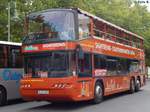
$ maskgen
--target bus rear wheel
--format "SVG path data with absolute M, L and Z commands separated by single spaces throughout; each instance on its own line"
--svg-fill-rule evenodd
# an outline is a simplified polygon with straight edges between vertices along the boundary
M 138 92 L 139 91 L 141 86 L 140 81 L 139 79 L 136 80 L 136 84 L 135 91 Z
M 103 99 L 103 91 L 102 84 L 100 82 L 96 82 L 94 92 L 94 96 L 93 103 L 96 104 L 101 103 Z
M 7 100 L 6 95 L 6 93 L 4 89 L 2 88 L 0 88 L 0 106 L 5 105 Z
M 129 91 L 131 94 L 135 92 L 135 83 L 134 79 L 131 79 L 130 82 L 130 90 Z

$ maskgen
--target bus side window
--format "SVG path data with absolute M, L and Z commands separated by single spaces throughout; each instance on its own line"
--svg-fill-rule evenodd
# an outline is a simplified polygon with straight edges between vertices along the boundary
M 83 59 L 78 59 L 78 73 L 79 77 L 92 77 L 92 64 L 91 59 L 92 61 L 91 56 L 91 54 L 86 53 L 85 52 L 84 57 Z
M 13 68 L 22 68 L 22 58 L 20 48 L 11 48 L 10 51 L 10 56 L 9 61 L 10 59 L 9 63 L 10 61 L 10 67 Z
M 108 75 L 117 75 L 117 66 L 118 60 L 111 58 L 107 58 L 107 67 Z
M 127 74 L 129 71 L 129 60 L 124 58 L 119 58 L 118 60 L 117 69 L 117 73 L 120 75 L 127 75 Z
M 7 67 L 7 63 L 8 65 L 7 60 L 7 50 L 6 46 L 0 46 L 0 68 L 3 68 Z
M 133 72 L 139 72 L 140 68 L 139 70 L 139 61 L 131 61 L 129 71 L 130 69 L 131 74 Z
M 82 14 L 78 14 L 79 26 L 78 24 L 79 29 L 78 27 L 79 33 L 79 39 L 81 39 L 88 38 L 90 34 L 90 18 L 89 17 Z
M 104 56 L 100 55 L 94 55 L 94 68 L 97 69 L 106 69 L 106 61 Z

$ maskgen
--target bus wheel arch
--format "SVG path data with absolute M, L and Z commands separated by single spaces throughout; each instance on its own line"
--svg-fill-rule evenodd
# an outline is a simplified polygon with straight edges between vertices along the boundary
M 97 104 L 102 102 L 104 94 L 104 85 L 102 80 L 101 79 L 97 79 L 95 82 L 94 87 L 94 96 L 93 100 L 92 100 L 94 104 Z
M 7 101 L 7 92 L 6 88 L 1 85 L 0 86 L 0 106 L 3 105 L 5 105 Z

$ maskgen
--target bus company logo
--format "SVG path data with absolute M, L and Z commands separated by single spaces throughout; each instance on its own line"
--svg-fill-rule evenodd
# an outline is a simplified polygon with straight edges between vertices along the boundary
M 50 48 L 61 47 L 65 47 L 66 44 L 64 43 L 52 43 L 50 44 L 45 44 L 41 47 L 46 48 Z
M 31 46 L 26 46 L 24 49 L 24 50 L 29 51 L 33 50 L 37 50 L 40 49 L 36 46 L 35 46 L 29 45 Z

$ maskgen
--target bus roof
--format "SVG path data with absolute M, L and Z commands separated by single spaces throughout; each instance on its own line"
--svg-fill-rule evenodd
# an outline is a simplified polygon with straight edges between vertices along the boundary
M 8 45 L 21 46 L 22 44 L 23 43 L 12 42 L 4 41 L 0 41 L 0 45 Z
M 138 38 L 143 40 L 144 38 L 136 34 L 129 31 L 118 26 L 103 19 L 92 14 L 88 13 L 88 12 L 83 10 L 79 8 L 76 9 L 81 13 L 91 17 L 100 21 L 102 21 L 102 22 L 107 24 L 120 30 L 132 35 L 138 37 Z

